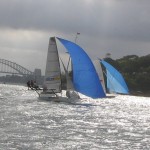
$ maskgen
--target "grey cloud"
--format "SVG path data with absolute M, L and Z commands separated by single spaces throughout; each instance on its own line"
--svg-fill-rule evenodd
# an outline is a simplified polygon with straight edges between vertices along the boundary
M 88 4 L 86 3 L 90 0 L 82 0 L 84 1 L 79 0 L 73 1 L 63 0 L 35 0 L 37 1 L 29 0 L 6 0 L 0 2 L 0 21 L 1 19 L 0 26 L 2 27 L 6 27 L 18 29 L 27 29 L 44 30 L 49 31 L 54 30 L 68 33 L 72 33 L 78 30 L 83 32 L 82 33 L 94 36 L 103 36 L 113 38 L 111 37 L 121 38 L 119 37 L 126 38 L 130 38 L 134 40 L 145 40 L 149 38 L 150 28 L 149 13 L 150 15 L 150 2 L 146 0 L 140 1 L 142 0 L 134 0 L 130 1 L 128 0 L 124 1 L 114 0 L 106 0 L 107 3 L 102 0 L 96 0 Z
M 16 55 L 22 57 L 21 52 L 25 55 L 32 61 L 33 53 L 40 57 L 42 52 L 43 61 L 44 60 L 47 50 L 48 41 L 49 37 L 54 35 L 66 38 L 67 39 L 74 40 L 76 31 L 81 33 L 77 42 L 84 49 L 93 57 L 100 56 L 104 57 L 107 52 L 110 52 L 115 58 L 130 54 L 134 54 L 141 55 L 149 54 L 150 44 L 149 45 L 150 37 L 150 21 L 149 17 L 150 11 L 150 0 L 43 0 L 35 0 L 37 1 L 29 0 L 0 0 L 0 48 L 9 48 L 11 54 L 15 53 L 10 49 L 16 49 Z M 31 55 L 26 52 L 31 50 Z M 5 35 L 7 31 L 7 37 Z M 27 35 L 24 33 L 28 33 Z M 19 51 L 17 54 L 17 50 Z

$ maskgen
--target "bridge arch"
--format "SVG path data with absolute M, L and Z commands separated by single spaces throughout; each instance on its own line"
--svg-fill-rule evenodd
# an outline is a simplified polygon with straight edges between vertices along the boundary
M 0 59 L 0 64 L 4 65 L 5 67 L 0 68 L 0 72 L 3 73 L 20 74 L 21 75 L 34 75 L 34 73 L 25 68 L 18 64 L 14 62 L 3 59 Z M 11 70 L 8 71 L 8 67 L 9 67 L 16 71 L 15 73 Z

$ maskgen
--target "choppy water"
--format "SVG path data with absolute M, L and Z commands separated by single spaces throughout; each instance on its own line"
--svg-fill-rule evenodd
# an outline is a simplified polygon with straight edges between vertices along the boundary
M 73 105 L 65 103 L 58 103 L 39 100 L 36 93 L 32 91 L 28 91 L 26 87 L 11 85 L 0 85 L 0 150 L 101 150 L 105 149 L 112 150 L 136 150 L 140 149 L 146 150 L 150 150 L 150 98 L 127 96 L 117 96 L 114 98 L 96 99 L 98 100 L 89 99 L 85 99 L 78 105 Z

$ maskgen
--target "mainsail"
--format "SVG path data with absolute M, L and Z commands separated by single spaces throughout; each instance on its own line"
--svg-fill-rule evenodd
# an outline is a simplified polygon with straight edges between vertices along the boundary
M 74 43 L 64 39 L 58 38 L 58 40 L 62 43 L 69 53 L 71 57 L 72 61 L 73 71 L 73 83 L 75 90 L 83 94 L 93 98 L 102 98 L 106 96 L 103 89 L 98 76 L 96 72 L 95 68 L 90 58 L 89 57 L 81 47 Z
M 60 92 L 61 92 L 61 76 L 60 65 L 59 61 L 58 52 L 57 48 L 56 41 L 55 37 L 51 37 L 49 41 L 49 44 L 47 58 L 46 67 L 45 74 L 44 85 L 47 89 L 47 91 L 51 91 L 51 88 L 55 93 Z
M 129 94 L 129 91 L 125 81 L 123 77 L 120 72 L 117 71 L 113 66 L 106 62 L 107 61 L 101 60 L 103 61 L 100 61 L 104 66 L 106 68 L 107 82 L 107 87 L 110 93 L 111 92 L 126 94 Z

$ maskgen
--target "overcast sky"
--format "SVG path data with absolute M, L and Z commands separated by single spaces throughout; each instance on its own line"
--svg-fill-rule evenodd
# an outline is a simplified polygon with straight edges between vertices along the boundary
M 130 55 L 135 54 L 141 56 L 150 54 L 150 0 L 0 0 L 0 58 L 12 61 L 17 63 L 32 71 L 36 68 L 40 68 L 43 72 L 45 68 L 46 59 L 49 37 L 55 36 L 74 41 L 77 32 L 81 32 L 77 39 L 77 43 L 87 52 L 92 59 L 96 59 L 97 57 L 104 58 L 106 53 L 111 53 L 112 59 L 120 58 L 126 55 Z

